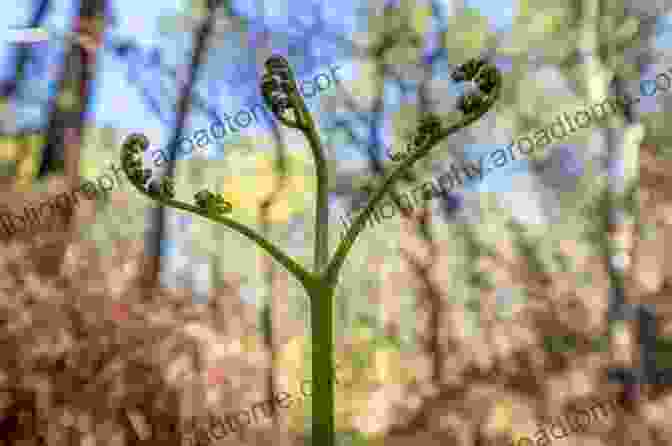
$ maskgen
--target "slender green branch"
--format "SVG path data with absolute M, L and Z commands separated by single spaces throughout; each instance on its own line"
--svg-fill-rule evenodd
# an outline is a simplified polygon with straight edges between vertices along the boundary
M 449 127 L 443 128 L 437 124 L 436 118 L 432 115 L 420 125 L 415 142 L 415 150 L 409 153 L 397 168 L 383 181 L 382 185 L 374 194 L 364 211 L 358 215 L 338 247 L 324 274 L 330 283 L 334 283 L 337 279 L 341 268 L 347 255 L 374 209 L 395 182 L 417 161 L 425 156 L 438 142 L 464 128 L 481 118 L 494 104 L 499 97 L 502 84 L 501 73 L 492 65 L 479 61 L 472 60 L 458 69 L 453 76 L 453 80 L 474 80 L 485 95 L 468 95 L 461 97 L 458 106 L 465 114 L 457 123 Z
M 313 379 L 313 439 L 319 445 L 330 446 L 334 444 L 333 323 L 333 303 L 335 286 L 344 260 L 374 208 L 387 192 L 393 191 L 393 184 L 417 161 L 425 156 L 441 140 L 466 127 L 484 115 L 499 97 L 501 86 L 501 75 L 495 67 L 482 61 L 473 60 L 460 67 L 452 75 L 454 80 L 473 80 L 478 86 L 481 93 L 462 96 L 457 107 L 465 114 L 458 123 L 445 128 L 435 115 L 423 117 L 407 153 L 397 158 L 401 164 L 384 181 L 364 210 L 356 219 L 339 245 L 330 263 L 328 256 L 328 172 L 322 144 L 314 122 L 299 92 L 292 72 L 286 59 L 280 56 L 273 56 L 266 61 L 267 73 L 262 77 L 261 88 L 263 97 L 275 116 L 286 126 L 300 130 L 308 138 L 316 165 L 317 175 L 315 264 L 313 272 L 308 271 L 257 232 L 225 216 L 232 211 L 231 204 L 220 195 L 204 190 L 195 195 L 196 206 L 174 200 L 174 182 L 169 176 L 145 186 L 151 175 L 151 169 L 144 169 L 138 155 L 149 147 L 149 140 L 143 135 L 134 134 L 126 139 L 122 148 L 122 168 L 138 191 L 163 205 L 191 212 L 226 226 L 250 239 L 265 250 L 300 281 L 310 298 L 313 357 L 312 371 Z
M 315 282 L 307 284 L 305 288 L 310 298 L 311 314 L 313 395 L 313 437 L 317 443 L 326 446 L 334 445 L 334 389 L 332 377 L 333 363 L 333 305 L 334 287 L 323 278 L 322 273 L 328 264 L 328 215 L 328 169 L 321 141 L 312 117 L 299 93 L 293 73 L 286 58 L 276 55 L 268 59 L 266 63 L 267 72 L 262 81 L 262 92 L 267 104 L 284 124 L 300 130 L 308 139 L 316 166 L 317 182 L 314 259 L 314 272 Z M 293 120 L 285 116 L 287 112 L 292 112 Z
M 316 167 L 317 194 L 316 195 L 315 237 L 314 254 L 314 273 L 319 274 L 326 268 L 329 259 L 328 238 L 328 221 L 329 217 L 328 198 L 328 167 L 326 162 L 324 149 L 314 121 L 302 98 L 299 95 L 298 89 L 293 89 L 290 94 L 291 99 L 296 106 L 298 113 L 300 129 L 308 140 Z M 292 72 L 292 80 L 294 81 Z
M 328 237 L 328 221 L 329 217 L 328 196 L 328 169 L 324 154 L 324 150 L 317 132 L 312 125 L 309 130 L 305 132 L 311 146 L 316 164 L 317 184 L 315 230 L 314 263 L 314 272 L 318 274 L 322 273 L 326 267 L 329 260 Z
M 207 205 L 196 206 L 176 200 L 172 198 L 172 182 L 162 183 L 157 189 L 156 185 L 145 190 L 144 183 L 152 172 L 146 169 L 142 173 L 139 169 L 140 161 L 134 158 L 138 153 L 137 144 L 143 152 L 149 145 L 149 140 L 142 134 L 133 134 L 128 136 L 123 144 L 121 158 L 122 168 L 133 185 L 137 190 L 151 199 L 158 202 L 162 205 L 184 210 L 222 224 L 252 240 L 265 250 L 291 273 L 305 286 L 313 282 L 313 275 L 272 243 L 252 229 L 220 214 L 227 212 L 227 206 Z
M 263 76 L 261 85 L 262 93 L 267 104 L 277 118 L 286 126 L 300 130 L 308 139 L 316 166 L 316 180 L 317 184 L 315 230 L 314 261 L 314 270 L 316 274 L 322 273 L 328 262 L 328 168 L 324 154 L 325 152 L 323 147 L 313 119 L 299 92 L 294 74 L 287 60 L 283 56 L 275 55 L 266 61 L 265 66 L 267 71 Z M 291 120 L 287 115 L 288 111 L 293 115 Z

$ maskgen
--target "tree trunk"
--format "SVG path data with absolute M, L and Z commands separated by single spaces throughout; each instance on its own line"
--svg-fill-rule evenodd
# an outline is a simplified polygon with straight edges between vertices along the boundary
M 183 135 L 191 105 L 191 97 L 207 48 L 207 41 L 212 32 L 216 7 L 216 1 L 208 0 L 208 14 L 203 24 L 199 28 L 195 35 L 194 46 L 188 79 L 182 89 L 177 108 L 177 114 L 174 132 L 168 146 L 169 156 L 166 175 L 171 178 L 175 177 L 176 161 L 176 150 L 179 141 Z M 144 290 L 144 300 L 151 301 L 155 290 L 159 285 L 161 266 L 161 246 L 166 234 L 167 209 L 162 206 L 153 206 L 148 210 L 147 221 L 147 228 L 145 236 L 145 266 L 141 285 Z
M 0 104 L 4 105 L 4 110 L 0 110 L 1 115 L 0 120 L 0 132 L 10 134 L 16 133 L 16 115 L 13 110 L 16 104 L 11 104 L 13 95 L 15 96 L 25 76 L 25 71 L 31 54 L 32 48 L 30 44 L 17 44 L 12 48 L 15 67 L 14 73 L 0 84 Z M 19 146 L 16 152 L 15 164 L 16 168 L 14 178 L 3 182 L 3 184 L 7 184 L 14 190 L 32 182 L 35 175 L 32 167 L 35 163 L 33 146 L 29 143 L 23 144 L 24 140 L 19 136 L 17 142 Z M 33 28 L 41 25 L 49 9 L 49 0 L 36 0 L 33 14 L 27 26 Z M 25 142 L 31 138 L 26 137 Z M 28 171 L 27 175 L 21 174 Z
M 29 60 L 32 47 L 28 44 L 16 45 L 14 52 L 14 57 L 16 69 L 12 77 L 4 81 L 0 87 L 0 95 L 6 102 L 18 91 L 20 82 L 25 77 L 25 68 Z M 40 26 L 49 10 L 49 0 L 36 0 L 34 12 L 27 26 L 31 28 Z
M 612 284 L 610 308 L 610 319 L 621 320 L 625 319 L 630 331 L 629 338 L 633 340 L 632 363 L 628 380 L 625 384 L 624 395 L 625 403 L 633 409 L 640 397 L 643 390 L 649 388 L 648 384 L 655 378 L 655 363 L 650 360 L 655 357 L 656 344 L 655 307 L 640 307 L 641 301 L 634 306 L 626 304 L 625 286 L 624 279 L 626 272 L 630 270 L 629 261 L 622 265 L 618 258 L 630 259 L 631 240 L 634 238 L 633 229 L 638 226 L 628 221 L 625 210 L 612 204 L 608 221 L 609 243 L 613 248 L 609 250 L 609 274 Z M 628 149 L 626 144 L 633 143 L 639 148 L 639 141 L 630 141 L 629 134 L 636 131 L 640 125 L 637 110 L 633 104 L 624 105 L 624 120 L 626 125 L 622 140 L 616 145 L 613 127 L 608 130 L 609 151 L 608 156 L 609 178 L 609 198 L 613 203 L 613 198 L 624 193 L 628 185 L 625 176 L 625 164 L 623 160 Z M 654 23 L 650 20 L 640 23 L 640 34 L 642 41 L 642 52 L 638 56 L 636 61 L 641 77 L 645 74 L 647 67 L 651 62 L 650 46 L 645 43 L 654 35 Z M 617 74 L 613 81 L 616 95 L 624 98 L 627 94 L 624 80 Z M 620 240 L 625 240 L 625 247 L 612 246 Z M 635 214 L 635 222 L 640 219 Z
M 79 186 L 79 169 L 81 146 L 86 114 L 92 91 L 93 76 L 99 45 L 84 45 L 78 41 L 72 44 L 66 52 L 62 74 L 59 84 L 58 93 L 51 102 L 46 138 L 46 144 L 42 151 L 43 154 L 37 178 L 43 178 L 50 174 L 61 173 L 65 175 L 68 191 Z M 73 33 L 87 35 L 91 41 L 98 43 L 102 41 L 107 4 L 106 0 L 82 0 L 78 14 L 74 20 Z M 63 212 L 66 236 L 60 241 L 51 246 L 42 258 L 43 272 L 47 274 L 57 274 L 60 269 L 70 238 L 68 234 L 73 231 L 72 220 L 75 210 L 71 207 Z

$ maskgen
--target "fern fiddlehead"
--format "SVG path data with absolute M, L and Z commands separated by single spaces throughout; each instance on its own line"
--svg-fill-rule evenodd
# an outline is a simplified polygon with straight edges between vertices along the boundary
M 266 104 L 271 110 L 275 117 L 287 126 L 297 129 L 301 129 L 305 127 L 305 123 L 301 122 L 301 106 L 297 103 L 298 89 L 296 83 L 288 62 L 284 57 L 276 55 L 271 57 L 266 61 L 265 66 L 267 73 L 263 74 L 261 85 L 262 95 Z M 292 118 L 287 117 L 287 112 L 291 112 Z
M 315 384 L 313 399 L 313 434 L 317 444 L 329 446 L 334 445 L 333 384 L 330 377 L 333 369 L 331 311 L 335 286 L 344 260 L 373 210 L 396 180 L 418 160 L 424 156 L 442 139 L 466 127 L 483 116 L 494 104 L 498 98 L 502 85 L 501 73 L 492 65 L 481 60 L 472 60 L 461 66 L 452 74 L 453 80 L 468 80 L 477 84 L 480 93 L 464 95 L 458 102 L 458 107 L 463 114 L 462 118 L 453 125 L 445 126 L 437 115 L 429 114 L 421 119 L 406 153 L 397 157 L 401 164 L 377 184 L 369 202 L 350 227 L 328 263 L 325 225 L 328 215 L 328 201 L 326 197 L 328 179 L 322 146 L 311 116 L 298 92 L 294 76 L 287 60 L 280 56 L 273 56 L 266 61 L 267 73 L 261 78 L 260 87 L 264 100 L 278 120 L 286 126 L 301 130 L 309 141 L 317 167 L 318 190 L 316 223 L 315 272 L 310 272 L 255 231 L 224 215 L 232 212 L 232 206 L 220 195 L 203 189 L 194 196 L 196 206 L 175 200 L 173 179 L 166 179 L 144 186 L 151 177 L 151 169 L 142 169 L 142 160 L 137 157 L 149 147 L 149 140 L 143 134 L 131 134 L 123 143 L 121 156 L 123 169 L 135 187 L 151 199 L 164 205 L 191 212 L 222 224 L 252 240 L 280 263 L 299 280 L 311 299 L 311 329 L 313 333 L 313 377 Z
M 303 283 L 312 283 L 315 279 L 308 271 L 272 243 L 250 228 L 224 215 L 232 212 L 232 205 L 220 194 L 214 194 L 205 189 L 194 195 L 195 206 L 175 199 L 174 182 L 172 178 L 165 177 L 159 182 L 152 182 L 147 188 L 145 185 L 152 175 L 152 169 L 142 169 L 142 160 L 139 156 L 149 148 L 150 140 L 142 133 L 132 133 L 125 138 L 122 146 L 120 155 L 122 168 L 131 183 L 138 191 L 152 200 L 164 205 L 196 214 L 224 225 L 253 241 L 263 249 Z
M 224 215 L 232 212 L 232 204 L 224 199 L 224 197 L 220 194 L 216 194 L 204 189 L 195 194 L 194 197 L 197 205 L 202 209 L 209 213 L 213 213 L 217 215 Z
M 126 138 L 122 146 L 122 154 L 121 158 L 122 168 L 126 173 L 129 179 L 135 186 L 144 190 L 146 182 L 151 178 L 152 173 L 151 169 L 142 169 L 142 159 L 138 158 L 141 153 L 146 151 L 149 146 L 149 140 L 145 135 L 138 133 L 133 133 Z
M 502 86 L 502 76 L 499 70 L 494 65 L 479 59 L 473 59 L 458 67 L 450 76 L 454 81 L 473 81 L 479 88 L 479 92 L 465 95 L 458 100 L 458 107 L 463 115 L 457 122 L 446 127 L 436 114 L 428 114 L 420 120 L 416 134 L 413 139 L 419 145 L 413 145 L 410 151 L 404 154 L 399 165 L 381 182 L 381 186 L 372 197 L 364 211 L 360 212 L 341 241 L 327 269 L 327 275 L 335 280 L 347 254 L 375 208 L 395 182 L 417 161 L 427 155 L 432 148 L 443 139 L 470 125 L 482 117 L 486 112 L 492 108 L 499 97 Z
M 454 70 L 451 74 L 451 78 L 455 81 L 473 81 L 478 88 L 478 92 L 471 92 L 459 97 L 456 108 L 463 113 L 465 117 L 476 114 L 485 109 L 489 109 L 497 98 L 501 87 L 501 74 L 495 66 L 481 59 L 472 59 Z M 434 113 L 428 113 L 420 118 L 418 128 L 410 137 L 404 152 L 391 153 L 388 148 L 388 155 L 394 162 L 400 162 L 406 159 L 414 152 L 425 146 L 428 142 L 446 136 L 440 136 L 443 129 L 442 119 Z

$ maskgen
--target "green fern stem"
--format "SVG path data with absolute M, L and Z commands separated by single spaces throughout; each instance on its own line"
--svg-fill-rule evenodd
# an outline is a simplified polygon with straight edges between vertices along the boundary
M 175 200 L 172 178 L 164 178 L 157 184 L 145 185 L 151 177 L 151 170 L 143 169 L 139 154 L 149 148 L 149 140 L 142 134 L 132 134 L 124 141 L 121 152 L 122 168 L 135 188 L 150 199 L 163 205 L 187 211 L 224 225 L 253 241 L 287 269 L 303 286 L 310 299 L 311 311 L 313 404 L 312 437 L 314 446 L 334 446 L 335 437 L 334 403 L 335 399 L 333 376 L 334 365 L 333 354 L 334 337 L 333 328 L 333 316 L 334 296 L 340 270 L 347 255 L 376 205 L 391 189 L 396 181 L 417 161 L 422 158 L 443 139 L 477 121 L 492 107 L 499 96 L 502 84 L 501 74 L 494 66 L 480 60 L 472 60 L 461 66 L 453 75 L 453 80 L 472 80 L 479 86 L 480 94 L 470 94 L 461 98 L 457 105 L 464 117 L 446 129 L 435 115 L 425 116 L 421 121 L 409 152 L 399 157 L 400 165 L 385 179 L 364 210 L 356 219 L 339 245 L 330 262 L 328 255 L 328 171 L 323 148 L 314 122 L 297 89 L 293 73 L 287 61 L 280 56 L 272 56 L 266 63 L 267 72 L 262 79 L 261 88 L 264 99 L 280 122 L 289 127 L 301 131 L 308 140 L 316 163 L 317 187 L 315 229 L 316 241 L 313 273 L 309 271 L 254 230 L 225 216 L 232 211 L 231 205 L 220 195 L 204 190 L 195 195 L 195 205 Z
M 335 367 L 333 355 L 334 336 L 333 327 L 333 309 L 334 287 L 327 286 L 322 281 L 318 281 L 308 293 L 310 297 L 311 313 L 312 365 L 312 436 L 314 445 L 324 445 L 333 446 L 334 442 L 335 426 L 334 413 L 335 391 L 333 379 L 333 371 Z

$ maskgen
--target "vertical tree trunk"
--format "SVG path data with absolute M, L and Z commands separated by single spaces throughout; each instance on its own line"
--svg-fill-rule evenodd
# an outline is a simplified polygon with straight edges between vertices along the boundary
M 643 386 L 643 392 L 646 397 L 651 388 L 651 384 L 655 381 L 657 373 L 656 366 L 656 355 L 658 331 L 655 306 L 642 301 L 637 316 L 639 326 L 637 339 L 639 346 L 639 362 L 638 366 Z M 653 50 L 650 40 L 655 34 L 655 21 L 650 18 L 640 23 L 640 30 L 642 51 L 637 58 L 637 64 L 640 74 L 640 78 L 646 73 L 649 66 L 653 61 Z M 641 217 L 639 213 L 639 187 L 635 193 L 637 203 L 634 207 L 634 224 L 630 225 L 633 229 L 627 231 L 626 235 L 628 240 L 627 248 L 632 248 L 633 240 L 641 236 Z M 630 129 L 634 129 L 638 125 L 640 125 L 638 113 L 634 107 L 630 106 L 625 117 Z M 637 149 L 637 171 L 635 180 L 639 186 L 639 149 L 641 141 L 635 141 Z M 634 250 L 628 249 L 629 258 L 633 258 Z
M 195 34 L 190 70 L 188 78 L 182 89 L 177 107 L 177 113 L 174 132 L 168 145 L 169 153 L 166 176 L 174 178 L 176 166 L 176 151 L 179 141 L 183 136 L 191 104 L 191 97 L 207 48 L 207 42 L 212 32 L 217 0 L 207 0 L 207 7 L 208 12 L 206 19 Z M 144 300 L 150 301 L 159 282 L 162 262 L 161 257 L 161 246 L 166 234 L 167 209 L 162 206 L 153 206 L 148 210 L 147 227 L 145 238 L 145 266 L 141 285 L 144 289 Z
M 634 408 L 641 396 L 643 390 L 649 388 L 648 384 L 655 378 L 655 354 L 656 345 L 655 341 L 656 333 L 655 308 L 628 305 L 626 301 L 624 277 L 629 267 L 631 241 L 635 236 L 632 228 L 637 228 L 639 217 L 635 215 L 635 225 L 628 220 L 625 210 L 619 206 L 611 205 L 608 223 L 609 249 L 609 274 L 612 284 L 610 308 L 610 320 L 626 320 L 630 331 L 629 338 L 633 341 L 632 363 L 624 391 L 625 404 L 629 407 Z M 624 105 L 624 120 L 626 124 L 622 140 L 616 145 L 613 128 L 608 129 L 609 143 L 608 163 L 609 171 L 609 200 L 613 202 L 615 196 L 622 195 L 629 185 L 625 176 L 625 164 L 623 160 L 628 149 L 633 150 L 626 144 L 634 144 L 638 149 L 640 141 L 631 141 L 641 125 L 634 104 Z M 654 23 L 650 20 L 640 23 L 640 31 L 642 50 L 636 61 L 641 78 L 651 62 L 650 45 L 645 44 L 654 35 Z M 616 95 L 623 97 L 627 94 L 624 81 L 617 73 L 613 83 Z M 613 246 L 620 241 L 625 241 L 625 246 L 621 247 Z M 622 265 L 618 258 L 629 261 Z
M 29 60 L 31 50 L 31 46 L 27 44 L 16 45 L 13 56 L 16 69 L 11 78 L 4 80 L 0 86 L 0 95 L 3 101 L 7 101 L 18 91 L 20 83 L 24 77 L 26 66 Z M 35 0 L 35 7 L 34 12 L 27 26 L 31 28 L 40 26 L 49 10 L 50 0 Z
M 52 173 L 64 173 L 68 189 L 77 188 L 79 181 L 79 167 L 82 137 L 85 124 L 85 118 L 91 95 L 97 54 L 103 36 L 107 1 L 103 0 L 82 0 L 72 28 L 74 33 L 88 36 L 88 40 L 96 44 L 86 46 L 79 41 L 74 42 L 66 52 L 64 64 L 57 95 L 51 100 L 45 147 L 37 177 L 43 178 Z M 42 257 L 43 273 L 56 274 L 60 269 L 69 241 L 67 237 L 53 245 Z M 71 221 L 75 210 L 71 208 L 65 210 L 63 216 L 66 233 L 73 231 Z
M 578 10 L 581 20 L 579 53 L 582 60 L 583 85 L 587 94 L 586 102 L 593 103 L 608 95 L 608 76 L 606 67 L 601 62 L 598 50 L 599 44 L 598 24 L 601 18 L 600 14 L 608 9 L 600 7 L 604 4 L 599 0 L 582 0 L 578 5 Z M 605 232 L 600 242 L 600 249 L 607 272 L 609 283 L 609 320 L 620 320 L 625 301 L 622 277 L 616 269 L 610 242 L 614 221 L 614 202 L 613 198 L 615 182 L 612 178 L 608 178 L 608 186 L 604 196 L 598 197 L 599 203 L 598 209 L 600 230 Z M 628 335 L 635 334 L 620 322 L 614 324 L 610 322 L 609 331 L 612 350 L 612 360 L 616 363 L 631 365 L 632 356 L 631 343 Z M 608 169 L 613 166 L 619 155 L 615 136 L 611 128 L 603 129 L 606 139 L 606 157 Z M 606 124 L 613 126 L 621 119 L 611 115 Z
M 31 44 L 16 44 L 12 49 L 15 68 L 14 73 L 0 84 L 0 111 L 3 115 L 0 119 L 0 132 L 13 134 L 16 130 L 16 117 L 11 107 L 12 98 L 19 90 L 20 85 L 25 77 L 25 73 L 32 49 Z M 24 184 L 32 182 L 34 175 L 31 168 L 35 164 L 33 146 L 29 143 L 30 135 L 26 135 L 26 139 L 18 138 L 17 142 L 20 146 L 16 152 L 16 173 L 11 183 L 15 191 Z M 27 26 L 31 28 L 40 26 L 49 10 L 49 0 L 35 0 L 33 14 Z M 29 171 L 28 175 L 21 174 Z

